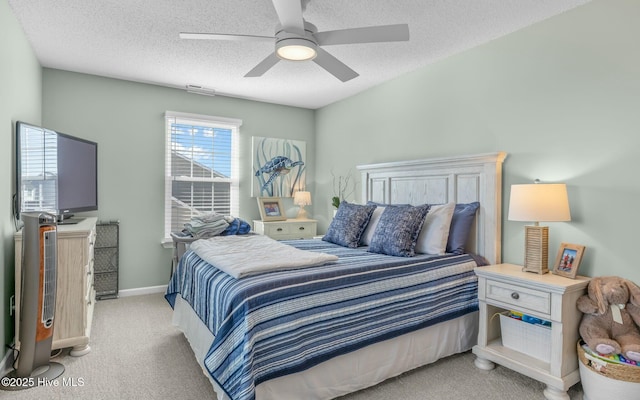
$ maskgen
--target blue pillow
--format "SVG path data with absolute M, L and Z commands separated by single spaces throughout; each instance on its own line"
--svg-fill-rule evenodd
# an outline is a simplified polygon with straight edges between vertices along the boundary
M 362 205 L 354 204 L 345 201 L 341 202 L 336 214 L 322 240 L 346 247 L 353 248 L 358 247 L 362 235 L 370 219 L 372 214 L 376 207 L 375 205 Z
M 477 210 L 480 205 L 479 201 L 466 204 L 456 204 L 450 228 L 446 251 L 448 253 L 459 254 L 463 254 L 465 251 L 464 247 L 467 241 Z
M 419 206 L 386 206 L 375 229 L 369 248 L 370 252 L 385 254 L 394 256 L 411 257 L 415 255 L 415 248 L 418 236 L 430 207 L 430 205 L 426 204 Z

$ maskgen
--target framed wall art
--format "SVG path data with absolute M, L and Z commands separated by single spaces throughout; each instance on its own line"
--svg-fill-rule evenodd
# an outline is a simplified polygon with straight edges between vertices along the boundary
M 252 196 L 257 197 L 265 196 L 274 197 L 292 197 L 295 192 L 305 190 L 306 178 L 306 141 L 259 137 L 252 137 Z

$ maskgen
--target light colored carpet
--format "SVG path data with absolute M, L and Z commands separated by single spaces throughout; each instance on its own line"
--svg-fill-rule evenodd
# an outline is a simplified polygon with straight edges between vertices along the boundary
M 17 392 L 0 392 L 0 397 L 17 400 L 68 399 L 116 400 L 127 399 L 145 400 L 150 399 L 215 399 L 215 394 L 199 366 L 184 336 L 171 325 L 171 309 L 161 294 L 141 296 L 100 301 L 96 303 L 90 344 L 92 349 L 90 353 L 82 357 L 70 357 L 67 349 L 54 360 L 65 365 L 65 373 L 57 380 L 59 387 L 39 387 Z M 474 367 L 474 355 L 469 352 L 447 358 L 386 381 L 374 387 L 340 398 L 340 400 L 377 400 L 400 399 L 406 400 L 451 399 L 497 400 L 502 399 L 537 400 L 544 399 L 542 392 L 545 385 L 500 366 L 491 371 L 483 371 Z M 582 388 L 578 383 L 569 392 L 571 399 L 582 400 Z M 71 381 L 78 386 L 64 386 Z

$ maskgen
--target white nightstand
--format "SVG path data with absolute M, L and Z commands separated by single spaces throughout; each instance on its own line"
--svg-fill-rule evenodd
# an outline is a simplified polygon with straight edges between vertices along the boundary
M 574 280 L 549 273 L 544 275 L 522 272 L 522 267 L 510 264 L 501 264 L 492 266 L 475 268 L 475 272 L 478 277 L 479 317 L 479 327 L 478 344 L 472 348 L 477 357 L 475 363 L 478 368 L 489 370 L 495 367 L 494 362 L 546 384 L 544 392 L 545 398 L 551 400 L 570 399 L 566 392 L 571 386 L 580 381 L 576 344 L 579 337 L 578 329 L 582 314 L 576 309 L 576 301 L 585 291 L 590 278 L 579 276 Z M 493 314 L 512 310 L 543 319 L 551 322 L 550 347 L 550 362 L 546 362 L 509 348 L 503 346 L 499 318 Z
M 317 220 L 307 219 L 288 219 L 284 221 L 275 221 L 267 222 L 259 220 L 254 220 L 254 230 L 256 233 L 265 235 L 277 240 L 304 239 L 310 239 L 316 237 L 317 224 Z

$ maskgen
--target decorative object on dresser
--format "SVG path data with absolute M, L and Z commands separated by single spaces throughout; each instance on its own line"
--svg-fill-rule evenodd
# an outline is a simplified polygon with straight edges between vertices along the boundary
M 554 265 L 552 273 L 570 278 L 575 278 L 583 255 L 585 250 L 585 246 L 575 244 L 561 243 Z
M 576 301 L 583 295 L 589 282 L 589 278 L 580 276 L 572 279 L 550 274 L 536 275 L 525 272 L 521 266 L 510 264 L 500 264 L 491 266 L 475 268 L 475 272 L 478 277 L 478 294 L 480 317 L 480 324 L 477 345 L 473 347 L 473 353 L 477 356 L 475 363 L 479 369 L 492 370 L 497 363 L 548 385 L 544 391 L 545 398 L 549 400 L 568 400 L 567 390 L 580 380 L 576 347 L 581 314 L 575 308 Z M 504 327 L 500 325 L 501 318 L 495 317 L 509 311 L 524 314 L 534 319 L 551 322 L 547 332 L 539 326 L 522 321 L 508 319 Z M 541 354 L 530 354 L 533 349 Z
M 539 222 L 558 222 L 571 220 L 566 184 L 543 184 L 536 180 L 534 184 L 526 184 L 512 185 L 511 190 L 508 219 L 512 221 L 523 221 L 534 222 L 534 225 L 525 225 L 525 246 L 524 271 L 544 274 L 548 272 L 548 226 L 539 226 Z
M 333 190 L 332 205 L 335 209 L 335 212 L 339 207 L 340 203 L 348 198 L 354 194 L 356 188 L 356 184 L 352 177 L 351 169 L 343 177 L 342 175 L 336 176 L 333 171 L 331 171 L 333 186 Z
M 96 218 L 90 216 L 73 225 L 63 225 L 57 227 L 57 273 L 56 286 L 55 325 L 53 335 L 52 350 L 73 347 L 69 355 L 76 356 L 81 356 L 90 352 L 89 342 L 95 297 L 95 291 L 93 286 L 94 262 L 94 246 L 96 231 Z M 15 268 L 16 320 L 20 320 L 20 294 L 22 289 L 21 276 L 22 276 L 21 265 L 22 231 L 15 233 Z M 19 324 L 16 324 L 16 338 L 19 338 Z M 17 342 L 15 347 L 19 349 L 21 343 Z
M 96 293 L 96 299 L 100 300 L 118 297 L 118 286 L 119 278 L 118 274 L 119 258 L 119 221 L 98 221 L 96 228 L 96 241 L 94 250 L 95 254 L 94 275 L 94 286 Z
M 277 240 L 310 239 L 316 236 L 317 226 L 317 221 L 312 219 L 288 219 L 283 221 L 272 221 L 270 222 L 254 220 L 254 230 L 256 233 L 265 235 Z
M 294 194 L 294 198 L 293 203 L 299 206 L 300 208 L 296 218 L 299 219 L 307 219 L 307 212 L 304 207 L 312 204 L 310 192 L 306 191 L 299 191 Z
M 287 219 L 285 213 L 282 203 L 281 199 L 278 197 L 259 197 L 257 198 L 261 220 L 264 221 L 282 221 Z

